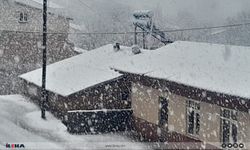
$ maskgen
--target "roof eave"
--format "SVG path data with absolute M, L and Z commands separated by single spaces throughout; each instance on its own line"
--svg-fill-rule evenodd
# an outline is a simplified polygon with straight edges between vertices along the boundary
M 145 74 L 141 74 L 135 73 L 130 72 L 118 69 L 112 68 L 113 70 L 125 75 L 138 76 L 146 77 L 151 78 L 158 80 L 164 80 L 164 81 L 176 84 L 182 87 L 192 87 L 190 88 L 195 89 L 208 92 L 213 93 L 217 94 L 215 95 L 221 95 L 219 96 L 223 95 L 227 97 L 232 97 L 236 99 L 244 100 L 245 102 L 249 103 L 249 106 L 247 107 L 250 107 L 250 98 L 240 96 L 236 95 L 232 95 L 232 94 L 225 93 L 214 91 L 213 91 L 206 89 L 201 88 L 192 86 L 191 85 L 187 85 L 182 83 L 174 82 L 176 81 L 171 81 L 167 79 L 158 78 L 154 77 L 147 76 L 145 72 Z

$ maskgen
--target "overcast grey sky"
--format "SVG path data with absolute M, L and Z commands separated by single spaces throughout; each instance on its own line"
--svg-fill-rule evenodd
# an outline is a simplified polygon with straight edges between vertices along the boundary
M 166 18 L 170 18 L 174 19 L 179 15 L 186 15 L 182 12 L 189 12 L 186 14 L 191 14 L 195 18 L 197 22 L 206 23 L 219 24 L 224 22 L 226 18 L 236 16 L 240 12 L 244 11 L 246 12 L 250 12 L 250 0 L 50 0 L 48 1 L 53 1 L 58 3 L 62 5 L 75 15 L 78 19 L 91 17 L 91 15 L 94 15 L 94 11 L 103 13 L 109 10 L 104 10 L 111 7 L 105 7 L 105 5 L 112 5 L 112 7 L 129 6 L 132 10 L 141 9 L 153 9 L 160 8 Z M 80 3 L 79 1 L 81 1 L 91 7 L 91 10 Z

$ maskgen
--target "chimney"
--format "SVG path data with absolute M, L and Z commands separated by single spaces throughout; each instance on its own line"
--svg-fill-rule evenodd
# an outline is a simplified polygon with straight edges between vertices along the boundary
M 120 49 L 120 43 L 116 42 L 113 46 L 114 51 L 119 51 Z

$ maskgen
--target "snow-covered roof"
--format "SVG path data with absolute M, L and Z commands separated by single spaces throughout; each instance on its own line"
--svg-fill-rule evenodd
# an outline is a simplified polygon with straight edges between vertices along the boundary
M 43 7 L 43 0 L 15 0 L 15 2 L 21 3 L 32 7 L 42 9 Z M 64 8 L 63 7 L 57 4 L 50 1 L 47 2 L 49 8 L 60 9 Z
M 76 24 L 70 22 L 70 27 L 75 30 L 84 31 L 86 29 L 84 25 L 80 25 Z
M 129 60 L 130 64 L 119 63 L 112 66 L 111 67 L 118 70 L 131 73 L 140 74 L 155 78 L 164 79 L 191 86 L 221 93 L 239 96 L 245 98 L 250 98 L 250 61 L 250 47 L 232 46 L 206 43 L 190 42 L 178 41 L 150 52 L 135 56 Z
M 51 0 L 47 1 L 48 12 L 61 16 L 63 16 L 68 19 L 72 19 L 70 15 L 68 14 L 66 9 L 62 6 L 52 2 L 50 1 Z M 28 6 L 42 10 L 43 8 L 43 0 L 15 0 L 13 1 L 17 3 L 18 4 L 20 4 Z
M 82 53 L 88 52 L 89 51 L 78 47 L 74 47 L 74 51 L 81 54 Z
M 119 61 L 124 59 L 123 63 L 126 64 L 128 58 L 133 56 L 131 48 L 121 46 L 121 50 L 117 52 L 113 51 L 113 46 L 114 45 L 110 44 L 99 48 L 61 61 L 47 66 L 47 77 L 46 86 L 47 90 L 48 90 L 63 96 L 67 96 L 87 88 L 103 82 L 117 78 L 123 75 L 110 69 L 110 67 Z M 23 79 L 36 85 L 41 86 L 42 80 L 41 81 L 42 73 L 42 69 L 37 69 L 37 70 L 29 72 L 20 76 Z

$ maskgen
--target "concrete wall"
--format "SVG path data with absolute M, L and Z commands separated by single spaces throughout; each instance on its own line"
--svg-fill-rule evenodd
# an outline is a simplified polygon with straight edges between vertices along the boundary
M 175 95 L 171 95 L 166 92 L 162 92 L 161 90 L 154 89 L 150 87 L 146 87 L 137 83 L 133 83 L 132 86 L 132 106 L 133 114 L 134 116 L 147 121 L 154 124 L 158 125 L 159 113 L 159 97 L 165 97 L 168 99 L 169 103 L 169 109 L 168 126 L 169 130 L 175 131 L 181 133 L 185 133 L 186 123 L 185 119 L 186 111 L 186 104 L 185 99 L 184 101 L 182 97 Z
M 170 97 L 169 102 L 169 115 L 168 124 L 169 122 L 168 128 L 170 132 L 172 131 L 183 134 L 186 134 L 186 102 L 185 98 L 177 95 L 172 94 Z
M 159 114 L 158 116 L 159 110 L 159 101 L 160 91 L 158 91 L 152 88 L 143 86 L 139 84 L 135 83 L 133 83 L 132 86 L 132 98 L 131 96 L 132 102 L 132 106 L 133 114 L 134 116 L 147 121 L 154 124 L 158 124 L 158 122 Z
M 154 125 L 158 125 L 159 101 L 159 96 L 164 96 L 169 99 L 168 128 L 168 132 L 176 132 L 185 136 L 195 139 L 208 142 L 216 146 L 221 146 L 220 141 L 220 111 L 221 107 L 220 106 L 207 103 L 203 102 L 200 102 L 200 130 L 199 135 L 189 135 L 187 132 L 187 117 L 186 110 L 187 112 L 186 103 L 188 98 L 162 91 L 159 89 L 154 89 L 150 87 L 147 87 L 137 82 L 132 84 L 132 104 L 133 116 L 144 120 Z M 239 142 L 245 143 L 250 142 L 250 115 L 246 113 L 240 112 L 239 111 L 238 116 L 239 125 L 238 123 L 238 136 Z
M 63 120 L 65 115 L 67 114 L 67 111 L 78 110 L 84 110 L 107 109 L 130 109 L 131 107 L 131 100 L 130 95 L 127 100 L 122 100 L 120 95 L 123 91 L 128 90 L 129 90 L 131 86 L 129 82 L 126 82 L 126 79 L 122 78 L 117 80 L 111 81 L 99 86 L 96 86 L 90 89 L 84 91 L 84 90 L 78 92 L 74 94 L 64 97 L 55 93 L 49 91 L 48 94 L 49 106 L 49 110 L 51 110 L 58 118 Z M 28 97 L 34 102 L 39 105 L 39 104 L 41 97 L 41 88 L 31 83 L 26 83 L 28 82 L 24 81 L 22 94 Z
M 238 122 L 239 120 L 238 127 L 238 138 L 239 142 L 243 142 L 244 143 L 246 147 L 244 148 L 249 149 L 250 149 L 250 115 L 249 113 L 239 112 L 238 115 Z
M 203 141 L 212 142 L 220 142 L 220 108 L 219 106 L 206 103 L 201 102 L 200 105 L 200 117 L 201 115 L 200 122 L 200 131 L 198 137 L 200 139 Z

